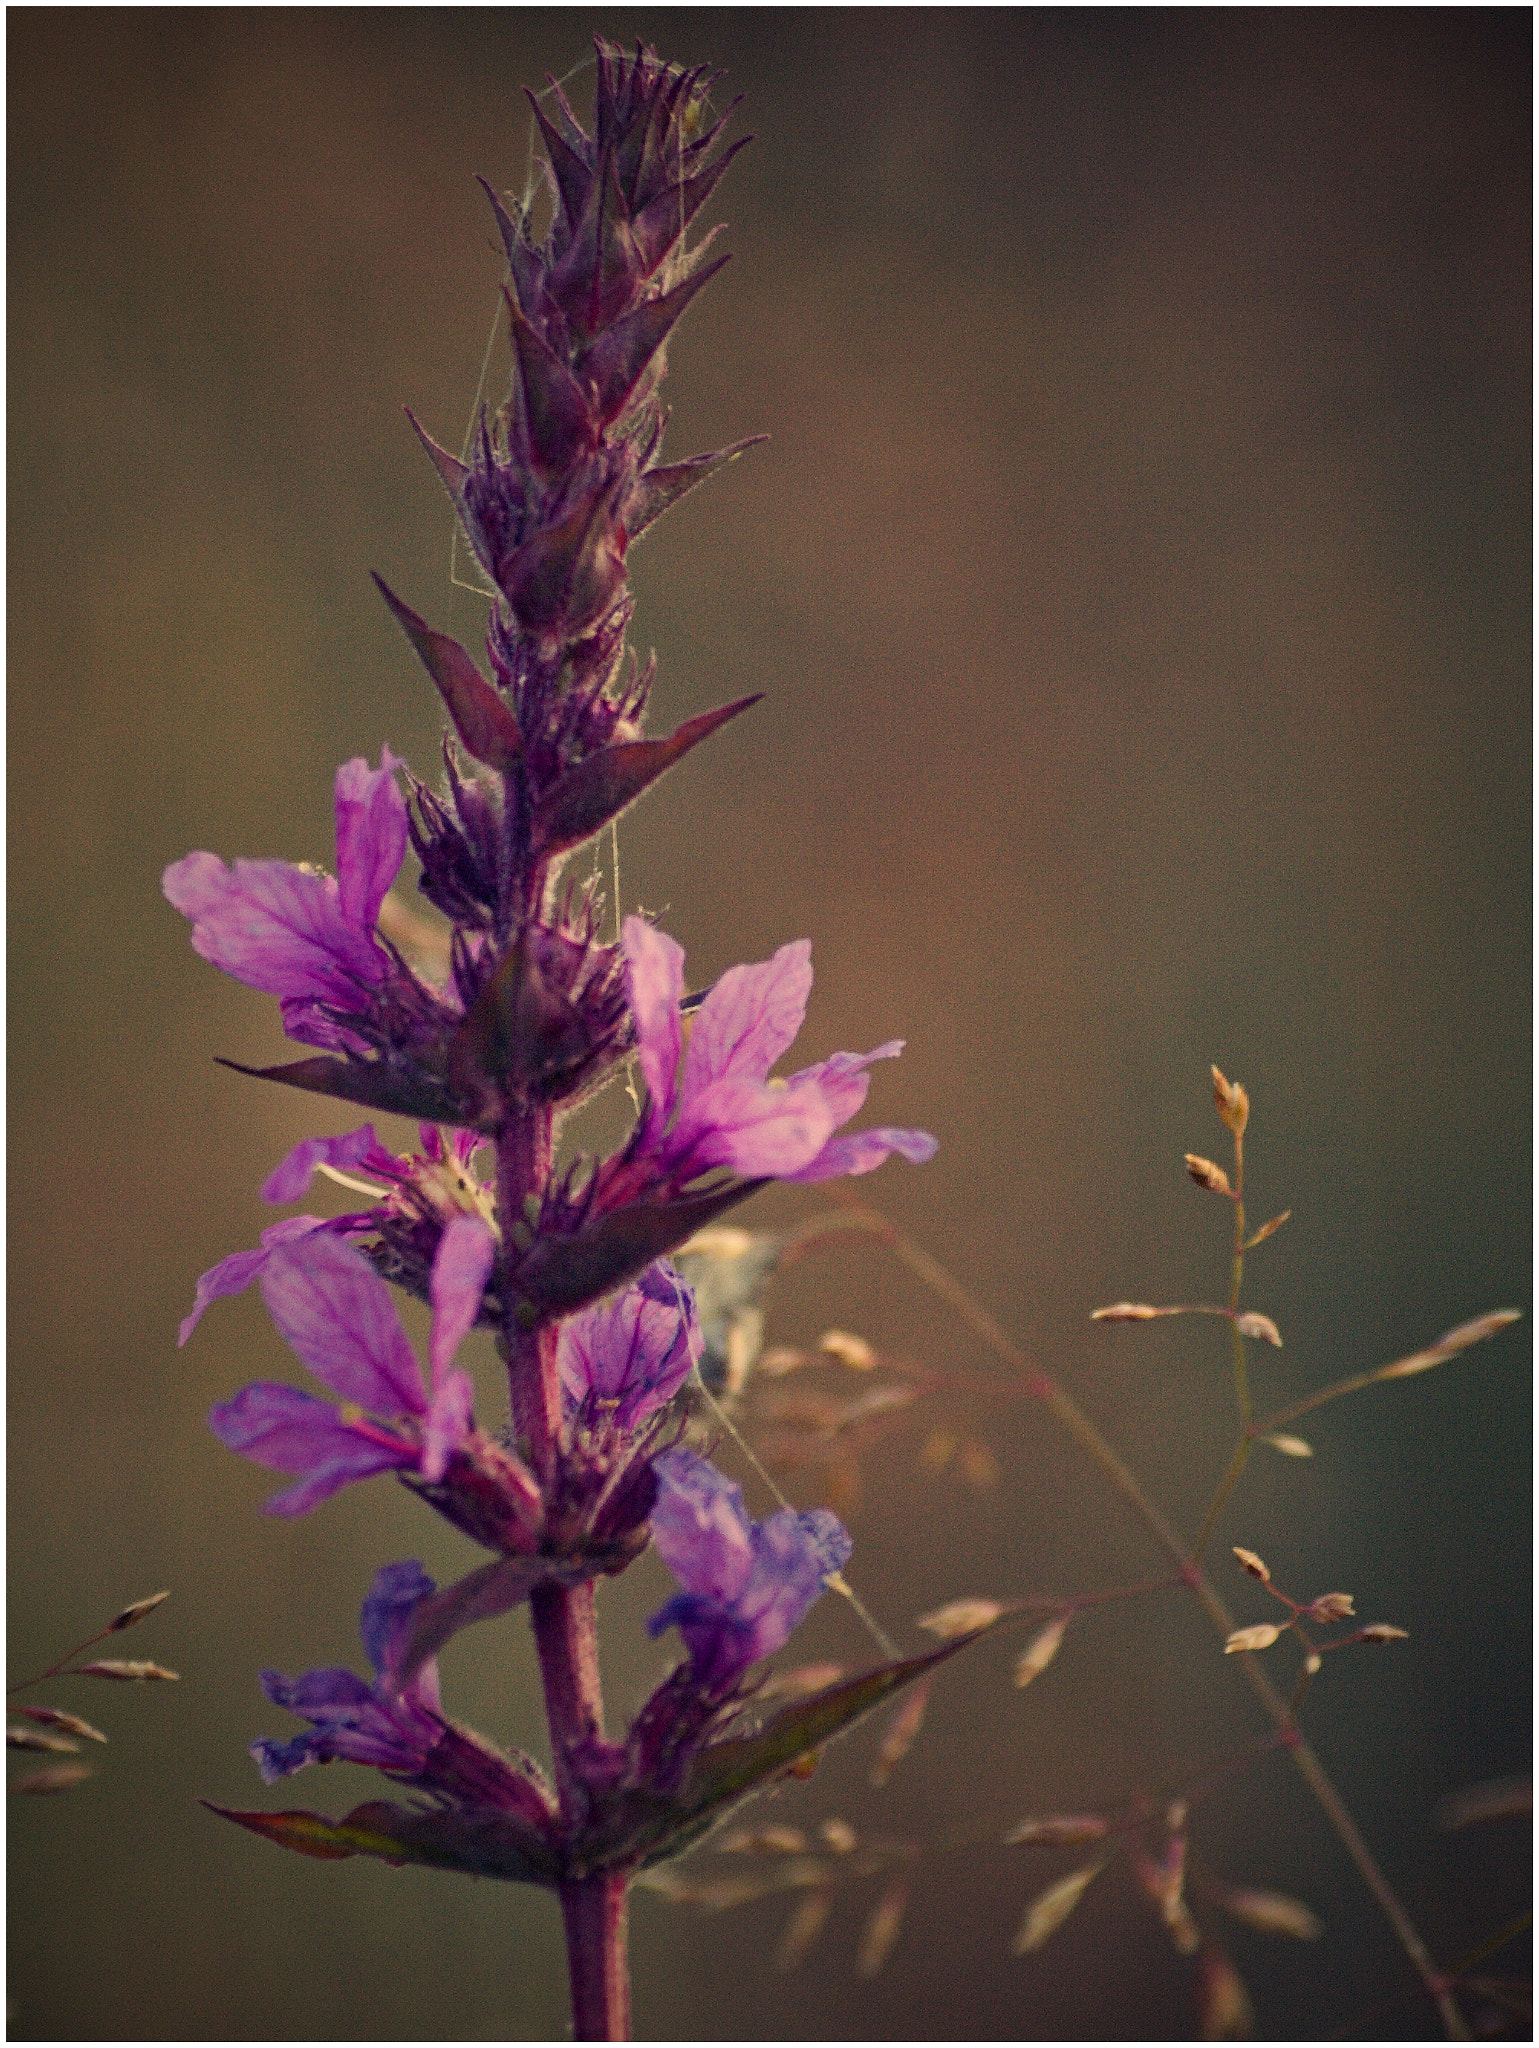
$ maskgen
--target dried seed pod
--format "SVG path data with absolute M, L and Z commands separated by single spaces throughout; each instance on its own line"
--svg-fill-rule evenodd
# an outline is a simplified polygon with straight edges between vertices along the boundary
M 1199 1155 L 1185 1154 L 1184 1159 L 1187 1171 L 1193 1181 L 1206 1190 L 1233 1198 L 1233 1189 L 1224 1170 L 1215 1163 Z
M 849 1369 L 864 1371 L 870 1370 L 877 1364 L 877 1354 L 868 1342 L 856 1335 L 837 1329 L 826 1331 L 819 1339 L 818 1349 L 833 1357 Z
M 9 1710 L 45 1726 L 57 1728 L 64 1733 L 103 1743 L 108 1740 L 105 1734 L 80 1717 L 54 1708 L 23 1705 L 16 1705 Z
M 1377 1370 L 1372 1376 L 1376 1381 L 1415 1375 L 1448 1360 L 1477 1343 L 1488 1340 L 1520 1318 L 1521 1311 L 1505 1309 L 1488 1313 L 1452 1330 L 1425 1349 Z
M 1014 1684 L 1022 1689 L 1049 1666 L 1057 1654 L 1072 1616 L 1064 1614 L 1055 1618 L 1034 1637 L 1017 1659 L 1013 1672 Z
M 943 1430 L 932 1430 L 921 1449 L 918 1461 L 927 1472 L 937 1473 L 942 1471 L 957 1447 L 957 1438 Z
M 1258 1312 L 1247 1312 L 1236 1316 L 1235 1327 L 1242 1337 L 1255 1340 L 1263 1340 L 1278 1348 L 1282 1347 L 1282 1338 L 1275 1322 L 1269 1317 Z
M 892 1771 L 912 1746 L 923 1724 L 933 1679 L 925 1678 L 915 1683 L 888 1724 L 870 1773 L 870 1782 L 877 1787 L 884 1785 Z
M 965 1636 L 989 1625 L 1005 1611 L 1002 1603 L 985 1598 L 966 1598 L 951 1602 L 918 1618 L 916 1625 L 944 1639 Z
M 830 1887 L 808 1892 L 799 1902 L 783 1934 L 776 1953 L 776 1968 L 784 1974 L 796 1969 L 810 1951 L 826 1924 L 832 1909 L 834 1894 Z
M 1304 1610 L 1307 1618 L 1323 1625 L 1328 1625 L 1351 1616 L 1354 1611 L 1352 1594 L 1341 1592 L 1330 1592 L 1316 1597 Z
M 128 1660 L 99 1660 L 75 1668 L 73 1675 L 86 1675 L 125 1682 L 176 1681 L 180 1675 L 153 1662 Z
M 1251 2033 L 1254 2021 L 1254 2010 L 1243 1981 L 1229 1958 L 1221 1950 L 1209 1948 L 1201 1960 L 1200 2021 L 1201 2038 L 1209 2041 L 1246 2038 Z
M 758 1701 L 789 1697 L 794 1698 L 808 1697 L 837 1683 L 845 1676 L 845 1666 L 827 1662 L 811 1664 L 773 1673 L 758 1689 L 755 1696 Z
M 79 1751 L 81 1743 L 69 1737 L 35 1728 L 7 1726 L 6 1734 L 8 1747 L 31 1751 L 60 1754 L 71 1754 Z
M 1346 1640 L 1374 1643 L 1386 1643 L 1391 1641 L 1408 1639 L 1408 1631 L 1387 1623 L 1370 1624 Z
M 1274 1624 L 1260 1624 L 1240 1628 L 1231 1633 L 1225 1642 L 1225 1653 L 1257 1651 L 1270 1647 L 1283 1632 L 1283 1626 Z
M 878 1974 L 895 1944 L 910 1895 L 912 1880 L 906 1871 L 892 1882 L 871 1913 L 863 1931 L 856 1959 L 856 1971 L 861 1978 L 869 1980 Z
M 47 1765 L 18 1777 L 8 1784 L 9 1793 L 42 1795 L 61 1793 L 71 1789 L 94 1775 L 92 1768 L 82 1764 L 61 1763 Z
M 1072 1913 L 1087 1887 L 1105 1865 L 1094 1863 L 1077 1870 L 1037 1895 L 1029 1905 L 1012 1946 L 1012 1953 L 1020 1955 L 1041 1947 Z
M 1101 1839 L 1109 1832 L 1109 1822 L 1100 1815 L 1054 1815 L 1039 1819 L 1029 1818 L 1017 1824 L 1003 1839 L 1006 1845 L 1070 1845 Z
M 1271 1575 L 1269 1569 L 1261 1558 L 1254 1552 L 1239 1546 L 1233 1546 L 1233 1553 L 1247 1573 L 1263 1582 L 1270 1582 Z
M 998 1459 L 987 1445 L 976 1439 L 966 1439 L 961 1446 L 959 1460 L 964 1479 L 977 1491 L 986 1492 L 997 1486 L 1001 1477 L 1001 1469 Z
M 1287 1935 L 1298 1940 L 1314 1940 L 1323 1932 L 1322 1923 L 1306 1905 L 1291 1896 L 1262 1890 L 1232 1889 L 1215 1891 L 1214 1896 L 1218 1904 L 1233 1917 L 1262 1932 Z

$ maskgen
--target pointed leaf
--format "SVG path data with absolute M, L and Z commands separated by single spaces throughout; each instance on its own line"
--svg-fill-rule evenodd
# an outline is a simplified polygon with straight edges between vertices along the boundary
M 462 509 L 462 494 L 465 483 L 472 473 L 467 465 L 438 444 L 426 431 L 409 408 L 403 408 L 405 415 L 433 463 L 450 497 L 457 509 Z
M 303 1809 L 272 1813 L 231 1810 L 203 1800 L 208 1809 L 298 1854 L 331 1860 L 364 1854 L 398 1867 L 408 1863 L 519 1882 L 552 1885 L 558 1880 L 555 1850 L 533 1828 L 513 1814 L 487 1809 L 470 1812 L 422 1811 L 380 1801 L 361 1804 L 336 1823 Z
M 573 374 L 526 319 L 511 294 L 504 289 L 530 452 L 546 477 L 561 475 L 571 466 L 578 452 L 594 445 L 596 433 L 584 394 Z
M 760 435 L 747 438 L 721 450 L 645 471 L 637 480 L 626 506 L 626 526 L 632 545 L 667 510 L 719 469 L 734 461 L 749 448 L 766 443 L 769 437 Z
M 643 302 L 635 311 L 615 322 L 600 335 L 579 365 L 579 373 L 591 393 L 593 407 L 602 425 L 618 417 L 649 363 L 695 295 L 731 259 L 725 254 L 664 295 Z
M 267 1068 L 253 1068 L 222 1057 L 215 1062 L 253 1078 L 263 1078 L 371 1108 L 388 1111 L 424 1121 L 480 1128 L 471 1124 L 449 1091 L 427 1076 L 406 1074 L 381 1062 L 352 1061 L 332 1056 L 322 1056 Z
M 533 110 L 552 169 L 569 228 L 574 229 L 579 221 L 586 201 L 591 174 L 582 160 L 547 119 L 538 97 L 526 87 L 525 94 Z
M 461 743 L 473 758 L 505 775 L 521 758 L 524 743 L 516 719 L 490 683 L 482 676 L 466 650 L 451 637 L 432 630 L 420 616 L 399 600 L 376 572 L 370 572 L 390 610 L 416 650 L 445 703 Z
M 852 1727 L 896 1693 L 978 1639 L 981 1630 L 921 1656 L 881 1666 L 783 1710 L 755 1735 L 714 1743 L 699 1755 L 679 1801 L 671 1806 L 659 1805 L 653 1855 L 672 1853 L 676 1836 L 686 1827 L 698 1833 L 698 1824 Z
M 627 743 L 598 750 L 560 779 L 543 796 L 533 812 L 532 839 L 535 851 L 547 858 L 581 844 L 613 820 L 686 753 L 735 716 L 760 701 L 760 692 L 686 720 L 669 739 Z
M 740 1182 L 668 1203 L 634 1205 L 604 1214 L 571 1236 L 541 1238 L 510 1282 L 513 1291 L 526 1305 L 531 1322 L 551 1314 L 568 1314 L 640 1274 L 654 1259 L 665 1255 L 692 1233 L 766 1184 L 762 1179 Z

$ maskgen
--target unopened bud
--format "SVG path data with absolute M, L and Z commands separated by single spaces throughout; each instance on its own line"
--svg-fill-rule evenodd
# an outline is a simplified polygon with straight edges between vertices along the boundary
M 945 1640 L 970 1634 L 993 1623 L 1004 1610 L 1001 1603 L 985 1598 L 968 1598 L 954 1601 L 918 1618 L 917 1626 Z
M 821 1822 L 818 1832 L 820 1839 L 834 1854 L 843 1855 L 851 1853 L 857 1845 L 856 1831 L 844 1820 L 834 1817 Z
M 1261 1439 L 1281 1454 L 1296 1458 L 1307 1458 L 1313 1456 L 1312 1448 L 1308 1442 L 1296 1436 L 1283 1433 L 1271 1433 Z
M 1384 1623 L 1369 1625 L 1357 1632 L 1353 1640 L 1375 1643 L 1386 1643 L 1391 1641 L 1408 1639 L 1408 1632 L 1396 1626 Z
M 1245 1242 L 1244 1249 L 1249 1251 L 1264 1242 L 1287 1222 L 1291 1215 L 1291 1210 L 1285 1210 L 1261 1225 Z
M 1262 1932 L 1288 1935 L 1301 1940 L 1317 1939 L 1322 1931 L 1321 1922 L 1307 1906 L 1290 1896 L 1266 1891 L 1237 1889 L 1216 1893 L 1218 1903 L 1234 1917 Z
M 1060 1880 L 1037 1896 L 1030 1904 L 1012 1945 L 1013 1953 L 1024 1954 L 1042 1946 L 1074 1910 L 1085 1890 L 1103 1866 L 1097 1863 L 1085 1867 Z
M 1092 1311 L 1091 1320 L 1106 1322 L 1137 1321 L 1151 1320 L 1163 1316 L 1181 1313 L 1177 1309 L 1157 1307 L 1146 1303 L 1120 1302 Z
M 1256 1312 L 1248 1312 L 1236 1316 L 1235 1326 L 1242 1337 L 1254 1340 L 1263 1340 L 1281 1349 L 1283 1341 L 1276 1323 L 1266 1315 Z
M 1103 1838 L 1109 1832 L 1109 1822 L 1100 1815 L 1055 1815 L 1042 1818 L 1028 1818 L 1017 1824 L 1003 1839 L 1007 1845 L 1023 1844 L 1056 1846 L 1082 1843 Z
M 168 1589 L 131 1604 L 120 1612 L 108 1626 L 107 1633 L 116 1632 L 129 1628 L 145 1618 L 162 1604 L 171 1595 Z
M 1269 1569 L 1261 1558 L 1254 1552 L 1238 1546 L 1233 1546 L 1233 1553 L 1247 1572 L 1262 1582 L 1269 1582 L 1271 1575 Z
M 1057 1617 L 1037 1634 L 1018 1658 L 1014 1667 L 1014 1683 L 1019 1688 L 1024 1687 L 1044 1671 L 1056 1656 L 1072 1616 L 1065 1614 Z
M 105 1734 L 80 1717 L 54 1708 L 23 1705 L 16 1705 L 9 1710 L 44 1726 L 55 1728 L 64 1733 L 103 1743 L 108 1740 Z
M 835 1358 L 842 1364 L 851 1369 L 864 1371 L 872 1369 L 877 1361 L 877 1354 L 866 1340 L 845 1331 L 836 1329 L 825 1332 L 819 1340 L 819 1349 Z
M 1242 1136 L 1248 1120 L 1249 1103 L 1246 1091 L 1240 1084 L 1229 1082 L 1215 1064 L 1211 1069 L 1213 1079 L 1215 1103 L 1222 1120 L 1236 1137 Z
M 53 1794 L 65 1792 L 93 1776 L 92 1768 L 82 1764 L 60 1763 L 47 1765 L 11 1780 L 7 1789 L 11 1794 Z
M 6 1731 L 7 1746 L 18 1749 L 57 1754 L 77 1753 L 81 1745 L 76 1739 L 60 1734 L 47 1732 L 35 1727 L 8 1727 Z
M 1304 1667 L 1305 1673 L 1310 1676 L 1317 1675 L 1322 1667 L 1322 1658 L 1318 1652 L 1310 1652 L 1305 1660 Z
M 88 1675 L 112 1680 L 133 1682 L 156 1681 L 175 1681 L 180 1675 L 153 1662 L 128 1660 L 99 1660 L 75 1668 L 73 1675 Z

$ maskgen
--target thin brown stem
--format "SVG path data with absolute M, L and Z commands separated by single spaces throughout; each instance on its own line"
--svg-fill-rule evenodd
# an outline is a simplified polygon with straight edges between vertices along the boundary
M 1235 1622 L 1168 1520 L 1145 1493 L 1130 1470 L 1063 1388 L 1036 1368 L 959 1282 L 893 1224 L 833 1184 L 830 1191 L 846 1203 L 916 1276 L 957 1310 L 963 1321 L 1022 1377 L 1024 1388 L 1045 1404 L 1129 1503 L 1174 1562 L 1220 1633 L 1226 1637 L 1234 1632 Z M 1253 1691 L 1278 1730 L 1284 1732 L 1296 1766 L 1390 1924 L 1403 1949 L 1436 2005 L 1449 2039 L 1471 2038 L 1444 1976 L 1439 1973 L 1417 1929 L 1391 1887 L 1312 1749 L 1299 1733 L 1287 1705 L 1253 1655 L 1243 1652 L 1239 1658 Z

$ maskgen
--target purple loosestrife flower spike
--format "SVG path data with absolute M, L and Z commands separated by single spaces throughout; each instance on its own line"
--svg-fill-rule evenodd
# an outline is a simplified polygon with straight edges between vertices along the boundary
M 647 1622 L 653 1637 L 676 1625 L 690 1652 L 694 1675 L 711 1691 L 728 1691 L 751 1664 L 781 1648 L 821 1591 L 825 1578 L 841 1569 L 851 1553 L 851 1538 L 829 1510 L 781 1510 L 759 1525 L 750 1522 L 740 1489 L 705 1459 L 679 1445 L 653 1461 L 658 1492 L 651 1519 L 653 1542 L 683 1589 Z
M 192 945 L 201 956 L 256 990 L 280 996 L 286 1035 L 314 1046 L 360 1050 L 364 1043 L 328 1014 L 360 1012 L 392 970 L 392 960 L 373 936 L 379 908 L 403 861 L 408 837 L 407 809 L 393 778 L 399 760 L 385 747 L 378 771 L 358 757 L 337 770 L 335 798 L 338 873 L 336 879 L 282 861 L 237 859 L 232 870 L 211 853 L 195 852 L 166 868 L 162 885 L 169 902 L 193 922 Z
M 558 1363 L 567 1418 L 607 1411 L 619 1431 L 630 1432 L 668 1403 L 683 1384 L 701 1354 L 702 1343 L 693 1294 L 667 1262 L 658 1260 L 632 1285 L 562 1322 L 558 1339 Z
M 210 1412 L 210 1426 L 227 1446 L 279 1471 L 303 1474 L 298 1484 L 270 1499 L 266 1512 L 290 1516 L 306 1512 L 348 1483 L 394 1468 L 433 1483 L 441 1481 L 451 1453 L 470 1437 L 473 1388 L 465 1372 L 449 1369 L 439 1332 L 444 1327 L 462 1335 L 474 1319 L 494 1245 L 484 1225 L 465 1217 L 445 1231 L 434 1270 L 435 1312 L 434 1383 L 430 1398 L 385 1286 L 359 1252 L 319 1230 L 269 1249 L 260 1276 L 264 1297 L 280 1333 L 320 1380 L 346 1403 L 341 1410 L 293 1388 L 258 1382 Z

